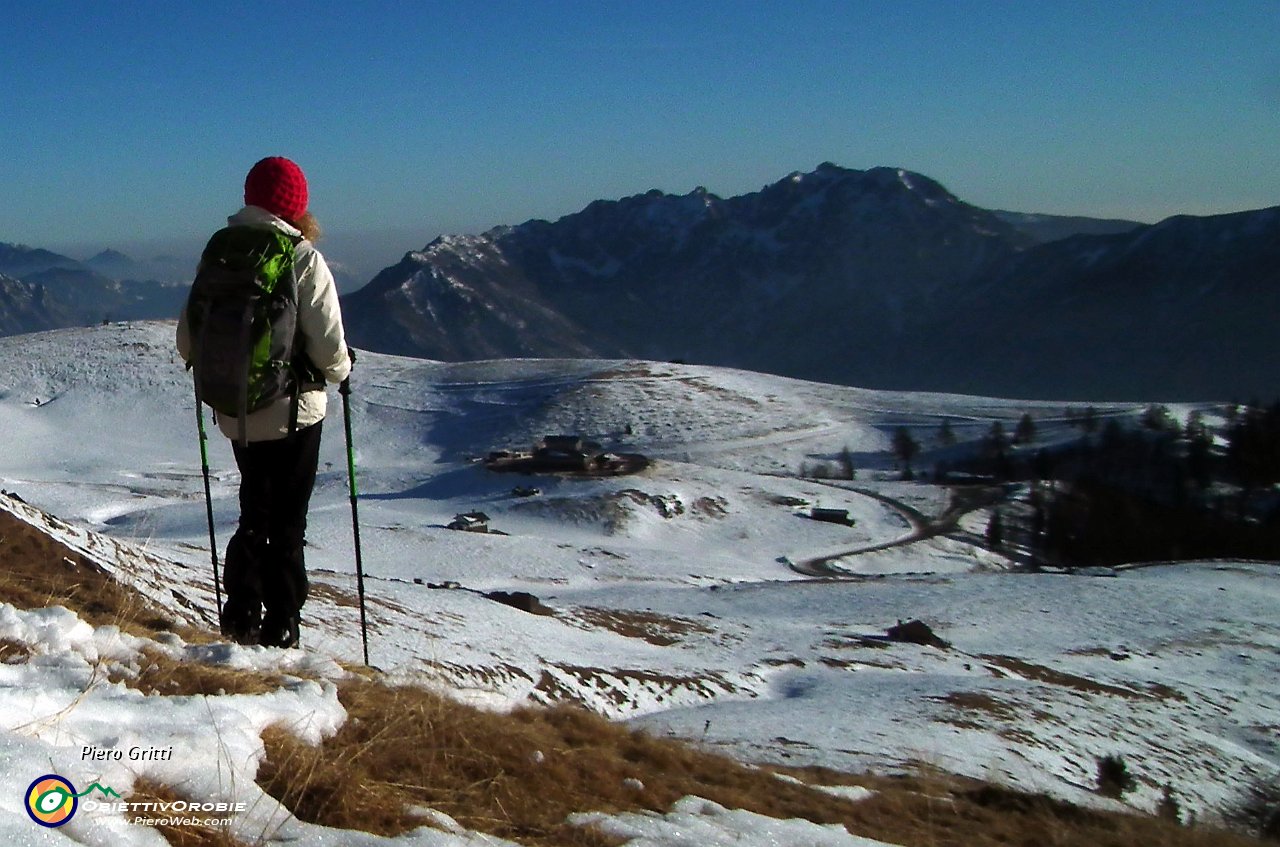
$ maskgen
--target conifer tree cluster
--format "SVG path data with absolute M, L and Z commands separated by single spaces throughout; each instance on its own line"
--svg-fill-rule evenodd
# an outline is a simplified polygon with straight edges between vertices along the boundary
M 1240 485 L 1251 490 L 1280 482 L 1280 401 L 1276 401 L 1270 407 L 1264 408 L 1255 403 L 1247 406 L 1242 410 L 1233 410 L 1229 415 L 1230 420 L 1227 430 L 1227 458 L 1231 471 Z
M 1280 548 L 1280 494 L 1274 487 L 1280 480 L 1280 405 L 1264 408 L 1254 404 L 1242 410 L 1229 410 L 1220 447 L 1199 411 L 1191 413 L 1182 426 L 1164 405 L 1151 404 L 1140 417 L 1136 427 L 1127 428 L 1113 417 L 1102 424 L 1095 440 L 1088 437 L 1073 449 L 1056 454 L 1048 474 L 1041 468 L 1035 476 L 1056 481 L 1036 515 L 1042 531 L 1036 534 L 1042 556 L 1066 564 L 1112 564 L 1133 561 L 1231 556 L 1272 559 Z
M 1152 403 L 1135 416 L 1100 412 L 1094 407 L 1066 410 L 1066 418 L 1081 434 L 1071 441 L 1037 445 L 1041 437 L 1032 415 L 1023 415 L 1011 432 L 998 420 L 973 445 L 970 457 L 940 461 L 934 477 L 940 482 L 964 478 L 1002 482 L 1031 481 L 1035 488 L 1028 527 L 1031 543 L 1041 561 L 1069 566 L 1212 557 L 1274 558 L 1280 547 L 1280 404 L 1265 407 L 1257 403 L 1211 411 L 1192 411 L 1182 423 L 1165 404 Z M 901 437 L 894 441 L 894 451 L 903 462 L 916 456 Z M 998 524 L 987 531 L 999 540 L 1009 528 Z M 954 436 L 946 426 L 936 441 L 954 442 Z

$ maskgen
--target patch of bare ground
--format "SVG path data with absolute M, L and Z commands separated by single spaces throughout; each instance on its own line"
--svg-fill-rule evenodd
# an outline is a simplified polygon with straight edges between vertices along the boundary
M 603 370 L 593 376 L 592 380 L 601 380 L 611 382 L 632 379 L 668 378 L 673 375 L 669 372 L 657 373 L 653 371 L 651 362 L 636 361 Z
M 873 649 L 883 650 L 890 647 L 890 642 L 885 637 L 875 638 L 866 636 L 837 634 L 832 634 L 823 640 L 821 646 L 832 649 L 842 650 Z
M 770 667 L 780 667 L 789 666 L 802 668 L 806 666 L 804 661 L 796 657 L 779 658 L 777 657 L 769 657 L 761 660 L 761 664 Z
M 1150 685 L 1141 690 L 1104 683 L 1009 656 L 993 655 L 982 655 L 983 660 L 997 667 L 1013 673 L 1021 677 L 1090 694 L 1117 696 L 1128 699 L 1172 699 L 1185 700 L 1186 696 L 1168 686 L 1159 684 Z
M 923 766 L 918 774 L 894 776 L 859 776 L 856 782 L 877 792 L 871 798 L 857 803 L 845 826 L 853 833 L 906 847 L 1136 847 L 1261 847 L 1261 841 L 1210 827 L 1189 827 L 1148 815 L 1087 809 L 1042 795 L 1021 792 L 998 786 L 939 773 Z M 819 773 L 802 777 L 836 785 L 836 777 Z
M 478 666 L 467 665 L 439 660 L 428 660 L 423 663 L 429 670 L 432 677 L 462 688 L 469 688 L 478 685 L 493 690 L 501 690 L 508 687 L 514 682 L 533 682 L 532 677 L 524 670 L 518 666 L 506 663 Z
M 7 664 L 22 664 L 28 661 L 31 656 L 30 647 L 24 643 L 7 639 L 0 639 L 0 663 Z
M 818 660 L 825 666 L 837 669 L 850 669 L 903 670 L 904 666 L 900 664 L 891 662 L 883 662 L 861 659 L 844 659 L 825 655 Z
M 943 697 L 930 699 L 945 703 L 954 709 L 955 713 L 940 719 L 945 723 L 962 728 L 971 729 L 983 729 L 989 727 L 971 713 L 979 713 L 990 716 L 1000 722 L 1010 722 L 1022 717 L 1015 706 L 983 692 L 966 691 L 964 692 L 953 692 Z
M 358 596 L 325 583 L 316 581 L 310 585 L 308 592 L 311 597 L 327 600 L 337 606 L 348 608 L 359 608 Z
M 695 499 L 690 507 L 690 512 L 696 516 L 718 519 L 728 516 L 728 502 L 725 498 L 717 496 L 705 496 Z
M 683 636 L 691 633 L 714 634 L 715 629 L 699 621 L 681 617 L 662 615 L 647 611 L 615 609 L 608 609 L 597 607 L 578 607 L 560 615 L 571 623 L 580 623 L 590 627 L 607 629 L 627 637 L 638 638 L 659 646 L 669 646 L 680 642 Z
M 574 679 L 572 684 L 567 684 L 548 670 L 544 670 L 534 689 L 549 703 L 572 703 L 585 706 L 589 704 L 584 692 L 590 691 L 618 707 L 624 707 L 633 702 L 637 690 L 647 691 L 657 703 L 678 693 L 692 693 L 707 700 L 737 691 L 738 687 L 714 673 L 698 675 L 674 675 L 640 669 L 615 668 L 610 669 L 554 663 L 555 670 Z
M 716 384 L 704 377 L 698 376 L 686 376 L 676 380 L 679 382 L 705 394 L 715 395 L 722 399 L 735 402 L 750 408 L 763 408 L 765 404 L 757 397 Z

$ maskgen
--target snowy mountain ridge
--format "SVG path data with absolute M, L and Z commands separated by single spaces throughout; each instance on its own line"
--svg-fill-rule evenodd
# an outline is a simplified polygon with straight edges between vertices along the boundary
M 871 323 L 903 323 L 902 299 L 915 303 L 931 298 L 950 281 L 969 274 L 1020 240 L 1014 230 L 993 216 L 955 200 L 932 180 L 885 167 L 860 173 L 825 164 L 810 174 L 795 174 L 755 193 L 725 200 L 700 189 L 680 197 L 655 191 L 615 201 L 597 201 L 555 222 L 531 221 L 516 227 L 502 227 L 464 242 L 441 238 L 346 298 L 344 309 L 355 341 L 383 351 L 449 359 L 512 355 L 681 358 L 780 372 L 779 355 L 801 360 L 838 355 L 838 350 L 822 350 L 830 335 L 828 314 L 861 314 Z M 856 285 L 823 285 L 855 267 L 867 279 Z M 780 337 L 794 338 L 803 326 L 818 336 L 803 345 L 777 343 Z M 747 337 L 758 341 L 758 357 L 735 354 Z M 474 292 L 473 300 L 459 300 L 457 290 Z
M 345 301 L 354 339 L 372 350 L 453 360 L 508 356 L 621 356 L 698 361 L 848 385 L 1074 399 L 1224 399 L 1266 392 L 1266 375 L 1280 354 L 1256 321 L 1277 295 L 1274 209 L 1203 218 L 1174 218 L 1156 225 L 989 212 L 965 203 L 927 176 L 893 167 L 854 171 L 825 163 L 810 173 L 794 173 L 756 192 L 726 199 L 699 189 L 682 196 L 653 191 L 614 201 L 599 200 L 554 222 L 535 220 L 464 238 L 443 237 L 384 271 Z M 1125 368 L 1116 368 L 1107 348 L 1122 344 Z M 1138 320 L 1159 307 L 1160 322 Z M 1159 269 L 1158 290 L 1143 283 Z

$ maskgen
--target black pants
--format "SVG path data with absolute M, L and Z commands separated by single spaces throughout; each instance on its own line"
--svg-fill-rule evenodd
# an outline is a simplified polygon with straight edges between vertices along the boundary
M 241 444 L 233 439 L 233 452 L 241 474 L 239 528 L 228 544 L 224 573 L 227 601 L 224 614 L 235 619 L 256 618 L 265 606 L 267 620 L 297 620 L 308 591 L 304 552 L 308 507 L 316 477 L 321 439 L 321 421 L 278 440 Z

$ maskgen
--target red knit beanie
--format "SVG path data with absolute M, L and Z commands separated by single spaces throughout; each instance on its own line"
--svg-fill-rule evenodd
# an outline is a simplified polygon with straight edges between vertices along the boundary
M 252 167 L 245 180 L 244 201 L 246 205 L 258 206 L 290 222 L 298 221 L 306 212 L 308 205 L 308 190 L 305 176 L 297 164 L 284 157 L 269 157 L 261 160 Z

